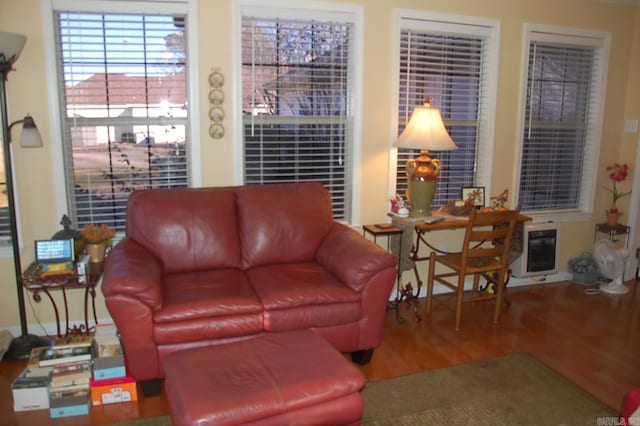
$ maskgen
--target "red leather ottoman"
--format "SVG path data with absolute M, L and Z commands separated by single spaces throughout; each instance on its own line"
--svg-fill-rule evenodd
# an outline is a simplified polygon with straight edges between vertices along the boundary
M 361 371 L 321 337 L 308 329 L 288 332 L 269 333 L 243 341 L 176 352 L 169 355 L 165 361 L 165 386 L 174 425 L 228 425 L 232 424 L 269 425 L 311 424 L 318 425 L 359 424 L 364 408 L 363 400 L 359 392 L 365 384 L 365 378 Z

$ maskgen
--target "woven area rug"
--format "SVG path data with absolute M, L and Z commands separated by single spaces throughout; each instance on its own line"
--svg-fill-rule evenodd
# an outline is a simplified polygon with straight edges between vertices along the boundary
M 375 382 L 368 383 L 363 392 L 365 403 L 364 425 L 486 425 L 490 426 L 509 425 L 596 425 L 598 417 L 609 417 L 617 415 L 613 410 L 535 358 L 525 353 L 515 353 L 491 359 Z
M 515 353 L 491 359 L 369 383 L 364 387 L 365 411 L 362 425 L 466 425 L 482 426 L 519 425 L 552 426 L 596 425 L 598 418 L 612 418 L 617 415 L 613 410 L 535 358 L 525 353 Z M 168 416 L 117 423 L 118 426 L 170 426 L 171 422 Z

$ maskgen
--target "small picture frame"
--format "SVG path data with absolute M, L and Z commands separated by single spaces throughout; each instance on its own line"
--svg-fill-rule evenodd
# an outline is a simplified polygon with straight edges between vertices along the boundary
M 471 200 L 473 206 L 477 208 L 485 207 L 485 187 L 463 187 L 461 191 L 461 199 L 466 202 L 466 201 Z

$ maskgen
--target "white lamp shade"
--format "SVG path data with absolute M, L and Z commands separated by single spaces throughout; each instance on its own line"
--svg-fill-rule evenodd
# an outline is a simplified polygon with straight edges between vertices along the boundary
M 33 126 L 28 126 L 23 124 L 22 128 L 22 132 L 20 135 L 20 146 L 24 148 L 38 148 L 42 147 L 42 137 L 40 137 L 40 133 L 35 125 Z
M 439 110 L 428 106 L 421 106 L 415 108 L 409 122 L 397 140 L 394 145 L 400 148 L 406 148 L 430 150 L 455 150 L 457 147 L 451 138 L 445 127 Z
M 5 65 L 12 65 L 18 58 L 26 42 L 26 36 L 18 34 L 5 32 L 0 32 L 0 66 Z

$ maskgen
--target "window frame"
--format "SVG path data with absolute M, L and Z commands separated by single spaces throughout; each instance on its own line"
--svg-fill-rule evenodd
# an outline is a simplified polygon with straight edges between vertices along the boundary
M 188 120 L 186 133 L 190 138 L 187 151 L 188 187 L 198 187 L 202 185 L 202 177 L 200 157 L 201 147 L 199 116 L 197 108 L 199 104 L 197 62 L 198 64 L 197 19 L 188 19 L 197 15 L 197 0 L 158 0 L 151 2 L 124 2 L 117 0 L 41 0 L 42 20 L 44 39 L 47 93 L 49 100 L 50 138 L 54 193 L 57 217 L 67 214 L 75 194 L 67 192 L 63 140 L 63 121 L 60 98 L 58 91 L 58 78 L 56 58 L 55 25 L 55 13 L 59 10 L 79 12 L 114 13 L 185 13 L 189 22 L 186 34 L 186 48 L 188 53 L 187 74 Z
M 536 210 L 522 210 L 529 216 L 542 221 L 575 221 L 590 220 L 593 213 L 598 173 L 598 168 L 603 122 L 611 39 L 611 32 L 531 23 L 525 23 L 524 28 L 523 39 L 521 80 L 520 89 L 520 106 L 517 129 L 516 158 L 513 188 L 515 201 L 519 199 L 524 141 L 525 118 L 527 101 L 529 61 L 531 45 L 532 41 L 540 41 L 565 45 L 572 45 L 592 47 L 596 49 L 596 55 L 594 67 L 594 77 L 597 81 L 591 80 L 592 96 L 589 101 L 590 106 L 587 116 L 590 121 L 588 133 L 585 142 L 585 155 L 582 168 L 583 171 L 579 193 L 578 208 L 574 209 Z
M 12 174 L 12 179 L 14 187 L 13 195 L 14 201 L 14 207 L 16 219 L 16 229 L 19 249 L 24 250 L 23 230 L 22 232 L 20 206 L 20 196 L 16 186 L 17 179 L 15 175 L 16 171 L 15 164 L 15 155 L 13 149 L 13 143 L 19 143 L 19 139 L 14 136 L 11 140 L 10 148 L 11 152 Z M 7 205 L 7 215 L 6 219 L 7 235 L 0 235 L 0 258 L 13 258 L 14 254 L 13 249 L 10 220 L 9 215 L 9 208 Z M 18 134 L 20 134 L 22 124 L 18 128 L 9 130 Z M 4 157 L 1 158 L 0 161 L 4 161 Z M 5 186 L 7 182 L 5 176 Z M 0 153 L 2 150 L 0 147 Z
M 485 115 L 479 120 L 483 125 L 477 141 L 476 168 L 474 178 L 474 186 L 480 186 L 485 187 L 486 194 L 491 194 L 491 189 L 495 132 L 495 122 L 497 97 L 500 45 L 501 24 L 499 20 L 472 16 L 438 13 L 409 9 L 395 8 L 393 13 L 394 25 L 393 31 L 392 72 L 392 92 L 391 97 L 393 107 L 391 111 L 389 171 L 389 197 L 394 197 L 396 193 L 398 166 L 398 149 L 393 146 L 399 135 L 400 47 L 402 30 L 411 28 L 412 22 L 423 21 L 419 29 L 425 31 L 443 32 L 461 35 L 479 35 L 484 32 L 487 46 L 486 53 L 486 74 L 482 80 L 485 84 L 482 90 L 484 96 L 479 105 L 479 110 Z
M 350 209 L 350 215 L 341 221 L 350 224 L 360 224 L 361 207 L 360 183 L 361 177 L 362 124 L 362 110 L 363 52 L 364 48 L 363 37 L 364 8 L 360 5 L 319 2 L 310 0 L 301 0 L 293 4 L 276 0 L 239 0 L 235 2 L 233 24 L 234 31 L 232 44 L 234 71 L 234 76 L 242 76 L 242 18 L 246 15 L 259 16 L 267 18 L 289 18 L 307 20 L 312 16 L 320 20 L 341 21 L 347 21 L 353 23 L 353 68 L 351 72 L 353 79 L 351 83 L 353 93 L 348 105 L 348 109 L 353 120 L 350 168 L 351 181 L 347 184 L 351 185 Z M 234 133 L 238 135 L 233 145 L 234 184 L 240 185 L 244 184 L 244 148 L 242 104 L 242 82 L 240 78 L 234 86 L 234 105 L 233 123 Z

